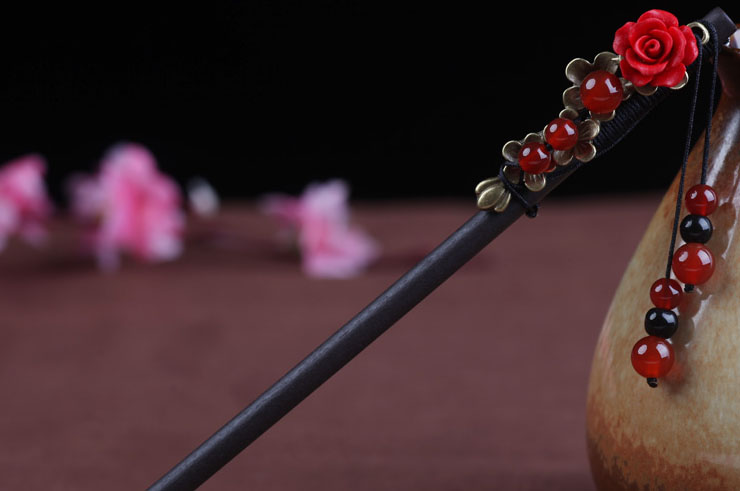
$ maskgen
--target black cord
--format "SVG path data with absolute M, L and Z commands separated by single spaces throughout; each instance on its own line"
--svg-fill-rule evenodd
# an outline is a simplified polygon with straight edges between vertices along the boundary
M 517 190 L 515 185 L 509 180 L 505 173 L 505 167 L 511 164 L 504 164 L 500 166 L 498 177 L 505 187 L 511 194 L 516 199 L 521 203 L 525 211 L 525 214 L 530 218 L 536 218 L 538 210 L 538 205 L 536 204 L 529 203 L 525 197 Z
M 697 66 L 694 84 L 694 89 L 690 105 L 687 133 L 677 195 L 672 234 L 669 248 L 665 275 L 666 279 L 670 279 L 674 249 L 677 236 L 679 223 L 687 163 L 691 147 L 691 140 L 693 129 L 694 119 L 698 96 L 698 91 L 700 83 L 701 68 L 703 61 L 703 49 L 700 36 L 695 35 L 698 48 L 697 62 Z
M 711 23 L 707 22 L 701 22 L 707 29 L 710 35 L 711 44 L 713 49 L 713 58 L 714 62 L 712 72 L 712 78 L 710 88 L 704 144 L 703 153 L 701 177 L 701 184 L 706 184 L 706 178 L 709 156 L 710 138 L 712 119 L 713 115 L 717 75 L 717 66 L 719 55 L 719 43 L 717 31 Z

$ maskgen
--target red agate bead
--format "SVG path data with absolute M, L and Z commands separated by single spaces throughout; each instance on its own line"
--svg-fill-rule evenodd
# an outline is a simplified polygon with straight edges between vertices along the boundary
M 718 198 L 713 188 L 705 184 L 699 184 L 690 188 L 686 194 L 686 204 L 687 208 L 691 214 L 696 215 L 707 216 L 713 212 L 717 207 Z
M 583 79 L 580 88 L 580 93 L 581 99 L 585 107 L 595 114 L 602 114 L 609 113 L 617 108 L 621 102 L 623 97 L 623 90 L 621 82 L 617 76 L 605 70 L 599 70 L 592 72 Z
M 638 341 L 633 347 L 631 355 L 631 361 L 634 369 L 642 376 L 648 378 L 658 378 L 667 374 L 673 365 L 675 358 L 673 349 L 670 343 L 661 337 L 655 336 L 646 336 Z
M 523 171 L 532 174 L 537 174 L 545 172 L 550 167 L 551 161 L 551 155 L 544 143 L 536 142 L 531 142 L 523 145 L 518 154 L 518 158 L 519 164 Z
M 650 289 L 650 298 L 655 307 L 665 309 L 672 309 L 678 306 L 681 302 L 683 294 L 680 284 L 675 279 L 660 278 L 653 283 Z
M 711 276 L 715 267 L 714 257 L 710 250 L 702 244 L 698 243 L 687 243 L 677 249 L 673 256 L 672 263 L 673 271 L 678 279 L 685 284 L 694 285 L 705 283 Z
M 578 130 L 576 125 L 572 120 L 565 118 L 557 118 L 549 123 L 545 131 L 545 139 L 555 150 L 567 150 L 572 148 L 578 143 Z

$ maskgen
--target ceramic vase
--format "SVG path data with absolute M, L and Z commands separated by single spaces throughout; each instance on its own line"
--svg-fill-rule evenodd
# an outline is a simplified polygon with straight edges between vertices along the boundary
M 712 278 L 685 297 L 678 308 L 679 328 L 671 339 L 676 359 L 672 370 L 653 389 L 632 368 L 630 356 L 633 345 L 646 334 L 643 325 L 645 313 L 651 308 L 649 289 L 653 282 L 664 275 L 678 185 L 677 177 L 659 206 L 638 246 L 613 299 L 598 340 L 592 364 L 587 399 L 587 443 L 592 474 L 598 490 L 740 490 L 740 50 L 723 48 L 718 66 L 723 92 L 713 120 L 710 142 L 711 148 L 707 183 L 717 191 L 720 206 L 710 217 L 715 230 L 707 245 L 715 255 L 716 267 Z M 699 182 L 703 145 L 702 137 L 691 152 L 686 179 L 686 188 Z M 682 244 L 679 236 L 676 247 Z

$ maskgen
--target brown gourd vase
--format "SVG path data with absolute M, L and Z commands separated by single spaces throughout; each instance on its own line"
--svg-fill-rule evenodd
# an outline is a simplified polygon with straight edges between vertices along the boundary
M 664 276 L 678 186 L 677 176 L 652 219 L 622 279 L 608 312 L 595 349 L 587 397 L 587 443 L 592 474 L 598 490 L 740 490 L 740 50 L 723 47 L 718 66 L 723 91 L 712 125 L 708 182 L 719 195 L 719 207 L 710 217 L 714 226 L 714 233 L 707 245 L 715 255 L 716 267 L 712 278 L 685 297 L 678 308 L 679 328 L 671 339 L 676 357 L 672 370 L 653 389 L 632 368 L 630 356 L 633 345 L 646 334 L 643 327 L 644 315 L 652 306 L 648 290 L 654 281 Z M 688 164 L 686 189 L 699 182 L 704 138 L 693 149 Z

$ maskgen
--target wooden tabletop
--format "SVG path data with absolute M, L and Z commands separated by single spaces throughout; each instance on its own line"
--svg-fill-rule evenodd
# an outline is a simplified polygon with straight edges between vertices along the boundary
M 302 275 L 296 256 L 275 246 L 275 225 L 250 203 L 232 204 L 212 221 L 190 220 L 185 256 L 171 264 L 149 265 L 126 262 L 117 274 L 99 273 L 92 260 L 80 253 L 76 228 L 62 217 L 53 223 L 48 249 L 36 250 L 13 242 L 0 258 L 0 488 L 32 490 L 125 490 L 145 488 L 226 422 L 476 212 L 472 202 L 453 201 L 357 204 L 353 218 L 383 245 L 383 257 L 362 276 L 347 280 L 315 280 Z M 535 220 L 523 218 L 290 414 L 211 479 L 202 489 L 357 490 L 593 489 L 585 447 L 585 403 L 589 368 L 601 323 L 621 275 L 658 202 L 658 196 L 548 200 Z

